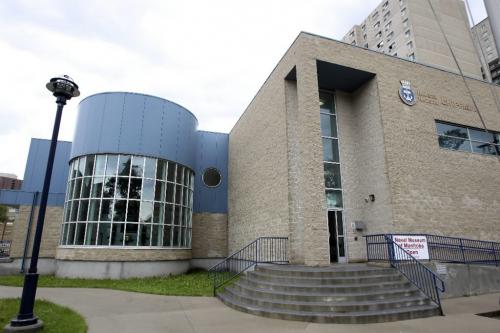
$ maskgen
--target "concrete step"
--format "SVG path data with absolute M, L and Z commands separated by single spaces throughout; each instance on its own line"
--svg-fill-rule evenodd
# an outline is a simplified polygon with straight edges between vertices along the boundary
M 382 268 L 364 265 L 343 265 L 324 267 L 317 267 L 282 265 L 260 264 L 256 266 L 255 271 L 265 274 L 269 274 L 279 276 L 295 276 L 318 277 L 347 277 L 391 275 L 398 274 L 391 268 Z
M 324 312 L 309 312 L 293 310 L 287 310 L 251 305 L 233 299 L 225 293 L 217 295 L 225 304 L 237 310 L 252 314 L 271 318 L 289 320 L 323 323 L 359 324 L 385 322 L 411 319 L 422 318 L 432 316 L 439 315 L 439 310 L 437 306 L 433 305 L 424 305 L 372 311 L 344 312 L 336 312 L 332 311 Z
M 270 282 L 279 282 L 283 284 L 293 284 L 302 285 L 300 284 L 309 285 L 331 285 L 354 284 L 375 283 L 399 281 L 403 279 L 401 275 L 397 274 L 388 275 L 386 274 L 379 275 L 359 276 L 326 277 L 308 276 L 274 275 L 268 271 L 266 274 L 258 271 L 253 271 L 248 273 L 248 276 L 255 280 Z
M 264 299 L 279 299 L 289 301 L 302 301 L 317 302 L 326 301 L 330 302 L 334 301 L 338 302 L 349 301 L 365 301 L 372 300 L 395 299 L 405 297 L 420 296 L 421 292 L 416 287 L 410 286 L 406 288 L 355 292 L 336 292 L 312 291 L 304 288 L 294 291 L 288 291 L 274 290 L 266 288 L 260 288 L 250 285 L 243 279 L 234 283 L 231 288 L 241 293 L 252 297 L 256 297 Z

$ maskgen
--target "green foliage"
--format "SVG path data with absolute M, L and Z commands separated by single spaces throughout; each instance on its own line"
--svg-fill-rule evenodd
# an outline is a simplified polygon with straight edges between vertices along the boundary
M 87 325 L 83 317 L 76 312 L 66 307 L 60 306 L 44 300 L 36 300 L 34 312 L 44 323 L 43 333 L 65 333 L 69 332 L 74 333 L 83 333 L 87 332 Z M 9 323 L 11 319 L 17 315 L 19 309 L 20 299 L 0 299 L 0 329 Z
M 175 276 L 143 278 L 136 278 L 116 280 L 106 279 L 74 279 L 60 278 L 53 276 L 48 276 L 40 275 L 38 283 L 38 287 L 73 288 L 102 288 L 162 295 L 189 296 L 213 296 L 212 284 L 206 271 L 196 271 L 189 273 Z M 12 275 L 10 276 L 0 276 L 0 285 L 13 286 L 21 287 L 23 284 L 23 275 Z
M 0 222 L 3 222 L 7 221 L 8 207 L 4 205 L 0 205 Z

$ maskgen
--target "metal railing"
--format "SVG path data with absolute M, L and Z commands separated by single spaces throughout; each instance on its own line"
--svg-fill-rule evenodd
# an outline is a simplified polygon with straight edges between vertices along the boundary
M 288 263 L 287 246 L 288 237 L 260 237 L 209 269 L 209 277 L 213 282 L 214 296 L 217 289 L 258 263 Z
M 476 240 L 454 237 L 450 237 L 425 234 L 404 234 L 414 236 L 425 236 L 427 239 L 427 244 L 429 256 L 429 260 L 434 260 L 451 263 L 491 265 L 500 266 L 500 243 L 498 242 Z M 366 240 L 368 261 L 387 261 L 388 257 L 387 246 L 385 236 L 396 236 L 399 234 L 378 234 L 374 235 L 365 236 Z
M 438 305 L 441 315 L 443 315 L 439 292 L 444 292 L 445 290 L 444 282 L 432 271 L 416 259 L 398 244 L 393 241 L 389 235 L 384 235 L 388 257 L 391 266 L 395 268 L 409 280 L 413 284 L 425 294 L 429 297 L 429 299 Z
M 0 258 L 2 258 L 9 257 L 10 255 L 11 241 L 9 241 L 3 240 L 5 241 L 0 241 Z

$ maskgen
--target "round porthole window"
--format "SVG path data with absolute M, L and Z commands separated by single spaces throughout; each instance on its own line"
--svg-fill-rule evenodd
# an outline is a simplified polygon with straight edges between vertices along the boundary
M 214 168 L 206 168 L 202 176 L 202 179 L 205 185 L 209 187 L 217 187 L 221 182 L 221 175 L 218 169 Z

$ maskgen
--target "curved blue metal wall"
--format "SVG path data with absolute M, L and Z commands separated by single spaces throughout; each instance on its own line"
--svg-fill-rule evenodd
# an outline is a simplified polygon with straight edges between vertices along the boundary
M 92 95 L 80 102 L 77 123 L 70 158 L 91 154 L 106 153 L 118 153 L 142 155 L 174 161 L 189 167 L 194 171 L 196 166 L 196 153 L 197 137 L 196 130 L 198 123 L 197 119 L 191 112 L 177 104 L 164 99 L 148 95 L 123 92 L 111 92 Z

